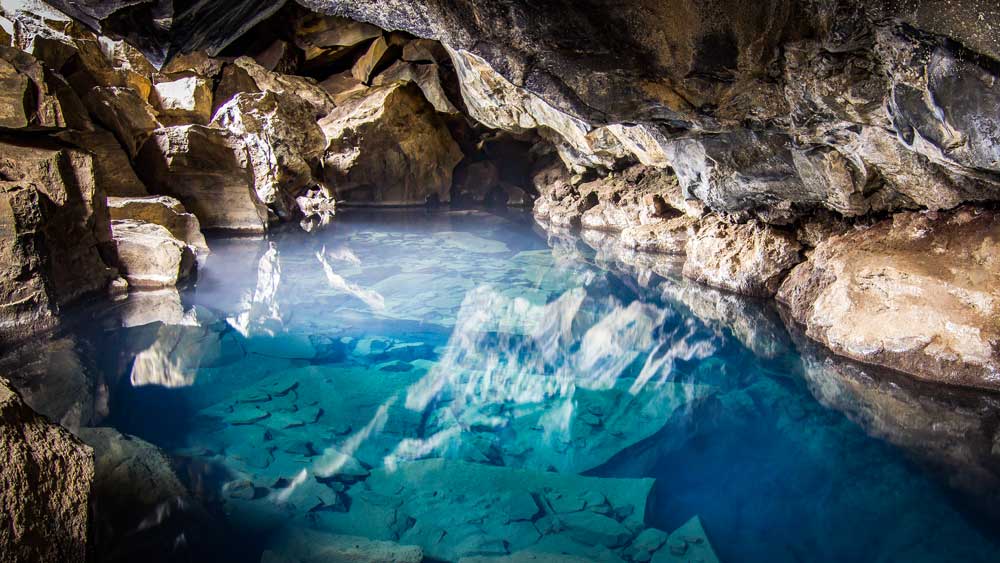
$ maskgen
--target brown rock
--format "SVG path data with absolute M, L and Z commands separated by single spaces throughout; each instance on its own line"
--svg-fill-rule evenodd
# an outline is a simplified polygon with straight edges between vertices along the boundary
M 212 112 L 213 116 L 219 108 L 227 103 L 238 94 L 244 92 L 248 93 L 259 92 L 260 90 L 254 80 L 246 70 L 240 66 L 233 64 L 227 64 L 223 69 L 217 85 L 214 91 Z
M 136 161 L 152 192 L 177 197 L 186 208 L 197 216 L 204 229 L 222 229 L 258 233 L 264 232 L 267 222 L 267 209 L 259 200 L 253 188 L 253 173 L 242 140 L 226 130 L 195 125 L 162 128 L 156 131 L 143 147 Z
M 131 161 L 114 134 L 95 125 L 92 130 L 68 130 L 60 132 L 57 137 L 61 140 L 77 147 L 93 155 L 95 179 L 107 195 L 130 197 L 147 195 L 146 187 L 135 173 Z
M 397 61 L 371 81 L 372 86 L 380 86 L 397 81 L 412 82 L 420 88 L 424 96 L 434 107 L 438 112 L 450 114 L 458 114 L 459 110 L 452 104 L 444 90 L 437 65 L 433 64 L 414 64 L 401 61 Z
M 188 245 L 174 237 L 165 227 L 152 223 L 128 220 L 112 220 L 112 230 L 117 248 L 119 266 L 121 273 L 132 287 L 143 289 L 152 288 L 172 287 L 190 274 L 195 263 L 194 253 Z
M 332 112 L 319 123 L 328 140 L 324 171 L 326 184 L 337 193 L 338 198 L 351 202 L 382 205 L 421 204 L 429 197 L 436 197 L 443 201 L 449 200 L 453 171 L 463 155 L 442 120 L 414 85 L 395 84 L 372 89 L 368 96 L 350 101 Z
M 145 197 L 108 197 L 108 206 L 110 217 L 113 221 L 129 220 L 156 224 L 167 229 L 173 237 L 192 247 L 196 254 L 207 254 L 209 250 L 207 243 L 201 231 L 197 217 L 186 211 L 180 201 L 168 196 L 147 196 Z
M 45 70 L 34 57 L 17 49 L 0 46 L 0 127 L 11 129 L 44 129 L 64 127 L 66 123 L 61 105 L 54 93 L 48 87 Z
M 306 77 L 283 74 L 267 70 L 249 57 L 240 57 L 234 61 L 234 65 L 240 68 L 253 80 L 257 91 L 268 91 L 280 94 L 285 93 L 298 97 L 312 105 L 317 118 L 322 117 L 332 111 L 335 105 L 327 93 L 315 80 Z M 228 98 L 224 101 L 220 101 L 220 104 L 228 103 Z M 237 90 L 237 92 L 249 90 Z
M 54 313 L 62 306 L 86 294 L 103 290 L 113 276 L 102 259 L 101 253 L 110 249 L 110 231 L 104 197 L 95 181 L 91 157 L 80 151 L 47 144 L 0 143 L 0 223 L 0 251 L 3 255 L 0 283 L 0 331 L 23 334 L 55 325 Z
M 370 88 L 357 80 L 349 70 L 341 73 L 333 75 L 320 83 L 320 86 L 327 91 L 337 105 L 342 105 L 347 101 L 353 98 L 363 96 Z
M 804 325 L 807 335 L 839 354 L 863 362 L 890 367 L 924 380 L 1000 390 L 1000 239 L 1000 221 L 994 212 L 967 208 L 945 213 L 900 213 L 869 228 L 858 229 L 819 243 L 807 262 L 795 268 L 782 285 L 778 297 L 796 321 Z
M 82 563 L 87 560 L 88 506 L 94 474 L 92 451 L 66 431 L 31 410 L 5 380 L 0 380 L 0 448 L 5 454 L 0 471 L 0 560 L 14 562 L 41 562 L 56 561 L 71 563 Z
M 159 125 L 154 109 L 132 89 L 117 87 L 94 87 L 85 98 L 85 102 L 92 115 L 107 128 L 112 131 L 130 156 L 135 157 L 145 141 Z
M 209 80 L 199 77 L 185 77 L 170 81 L 156 83 L 153 87 L 151 102 L 158 113 L 159 119 L 164 125 L 207 124 L 212 116 L 212 86 Z
M 252 164 L 256 193 L 261 201 L 271 206 L 282 216 L 289 216 L 294 201 L 303 189 L 314 186 L 313 170 L 319 168 L 320 158 L 326 148 L 326 140 L 322 130 L 314 119 L 314 108 L 296 96 L 269 92 L 239 94 L 218 110 L 212 122 L 213 126 L 224 128 L 241 138 L 245 145 Z
M 356 62 L 352 69 L 353 76 L 360 82 L 369 84 L 373 74 L 380 65 L 389 57 L 390 51 L 389 46 L 384 37 L 380 37 L 371 43 L 368 49 Z
M 647 224 L 642 224 L 628 227 L 621 231 L 620 237 L 624 246 L 638 251 L 669 254 L 685 254 L 687 242 L 698 229 L 698 220 L 684 215 Z
M 741 224 L 731 224 L 716 216 L 708 216 L 703 219 L 700 229 L 689 241 L 686 248 L 687 255 L 683 271 L 684 276 L 705 284 L 749 296 L 764 297 L 773 296 L 786 272 L 801 261 L 800 252 L 801 246 L 793 236 L 757 221 Z

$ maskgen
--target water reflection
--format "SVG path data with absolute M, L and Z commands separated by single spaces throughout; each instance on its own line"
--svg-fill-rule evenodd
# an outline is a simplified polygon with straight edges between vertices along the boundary
M 671 561 L 694 557 L 737 561 L 872 560 L 904 552 L 910 560 L 939 560 L 950 544 L 968 561 L 986 561 L 998 553 L 995 538 L 965 521 L 983 514 L 952 503 L 957 490 L 983 509 L 996 505 L 998 487 L 997 406 L 995 400 L 898 385 L 791 338 L 771 305 L 698 286 L 681 279 L 676 258 L 624 252 L 607 236 L 551 233 L 546 246 L 524 227 L 493 217 L 456 213 L 395 224 L 336 223 L 317 235 L 279 234 L 271 241 L 213 241 L 213 251 L 194 291 L 138 294 L 93 318 L 78 332 L 4 351 L 0 367 L 17 376 L 30 404 L 74 429 L 103 422 L 153 442 L 174 457 L 195 497 L 221 513 L 253 553 L 307 559 L 338 552 L 344 535 L 359 536 L 391 551 L 414 547 L 439 560 L 518 554 L 538 559 L 565 552 L 590 561 Z M 910 465 L 910 456 L 935 470 L 929 473 Z M 848 530 L 851 522 L 865 522 L 866 534 Z M 896 516 L 918 505 L 919 516 Z

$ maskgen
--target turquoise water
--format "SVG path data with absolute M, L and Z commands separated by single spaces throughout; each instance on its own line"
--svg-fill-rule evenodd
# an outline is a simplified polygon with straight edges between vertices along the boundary
M 358 544 L 406 558 L 398 546 L 419 546 L 429 561 L 874 562 L 999 561 L 997 398 L 923 387 L 829 357 L 786 329 L 773 307 L 681 281 L 668 262 L 609 254 L 602 236 L 545 238 L 524 216 L 499 217 L 476 213 L 347 215 L 325 233 L 280 233 L 268 240 L 218 239 L 196 285 L 188 291 L 134 296 L 97 315 L 97 321 L 56 341 L 73 350 L 71 366 L 92 377 L 72 398 L 36 388 L 32 398 L 68 424 L 111 426 L 160 446 L 207 513 L 189 521 L 167 513 L 102 541 L 127 546 L 131 557 L 149 560 L 321 561 L 356 536 L 393 544 Z

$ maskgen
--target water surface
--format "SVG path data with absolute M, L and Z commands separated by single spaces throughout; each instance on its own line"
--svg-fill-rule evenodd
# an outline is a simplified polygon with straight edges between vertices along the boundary
M 543 562 L 563 553 L 594 561 L 835 562 L 847 561 L 972 562 L 1000 561 L 1000 529 L 995 518 L 999 447 L 995 397 L 923 387 L 832 358 L 785 328 L 773 307 L 684 282 L 666 261 L 607 254 L 607 239 L 546 238 L 524 217 L 467 213 L 346 215 L 324 233 L 280 233 L 268 240 L 218 239 L 196 285 L 186 291 L 136 295 L 46 342 L 6 350 L 2 362 L 36 407 L 71 427 L 110 426 L 158 445 L 206 511 L 191 521 L 174 522 L 169 509 L 101 540 L 146 559 L 197 560 L 206 555 L 236 561 L 305 560 L 347 535 L 420 546 L 427 557 L 440 561 L 530 553 Z

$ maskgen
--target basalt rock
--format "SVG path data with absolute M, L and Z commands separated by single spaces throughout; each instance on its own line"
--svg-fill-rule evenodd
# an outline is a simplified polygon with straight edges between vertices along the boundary
M 66 126 L 66 122 L 61 104 L 49 86 L 49 82 L 46 78 L 46 71 L 36 59 L 27 53 L 11 47 L 0 46 L 0 128 L 11 129 L 52 129 Z
M 113 276 L 101 255 L 111 250 L 111 235 L 103 192 L 95 181 L 92 158 L 81 151 L 47 143 L 16 143 L 8 140 L 0 144 L 0 246 L 3 252 L 2 299 L 0 326 L 4 332 L 26 333 L 54 325 L 59 308 L 85 295 L 103 290 Z
M 137 175 L 128 156 L 115 136 L 108 131 L 95 125 L 91 130 L 66 130 L 55 135 L 61 140 L 89 153 L 93 156 L 94 172 L 96 181 L 108 196 L 137 197 L 147 195 L 146 187 Z
M 390 85 L 372 89 L 366 96 L 348 101 L 321 120 L 320 125 L 328 140 L 324 169 L 326 184 L 342 199 L 347 202 L 379 205 L 424 204 L 429 197 L 449 201 L 453 170 L 463 156 L 444 123 L 416 86 L 395 83 Z
M 254 94 L 244 93 L 239 94 L 218 110 L 213 120 L 213 125 L 227 129 L 240 138 L 245 145 L 252 164 L 255 189 L 259 199 L 273 208 L 282 216 L 290 215 L 295 199 L 301 191 L 316 184 L 313 173 L 320 165 L 320 158 L 326 147 L 326 140 L 322 130 L 314 118 L 314 108 L 296 96 L 268 91 Z
M 169 81 L 159 82 L 153 86 L 151 99 L 158 114 L 159 120 L 166 125 L 199 124 L 203 125 L 208 123 L 212 116 L 213 101 L 211 83 L 204 78 L 191 76 Z
M 187 212 L 179 200 L 168 196 L 147 196 L 145 197 L 108 197 L 108 206 L 110 217 L 113 221 L 130 220 L 156 224 L 165 228 L 177 239 L 190 246 L 198 254 L 207 254 L 209 249 L 196 216 Z
M 40 563 L 50 561 L 64 561 L 68 563 L 82 563 L 87 560 L 88 510 L 94 471 L 92 451 L 68 432 L 31 410 L 5 380 L 0 380 L 0 448 L 4 453 L 4 461 L 0 471 L 0 560 L 7 562 Z
M 702 221 L 697 233 L 687 243 L 683 276 L 711 286 L 750 296 L 769 297 L 775 294 L 784 276 L 790 269 L 801 261 L 800 251 L 801 247 L 792 235 L 756 221 L 740 224 L 730 223 L 716 216 L 707 216 Z
M 820 242 L 807 261 L 795 268 L 781 286 L 778 299 L 787 306 L 793 319 L 805 326 L 806 334 L 839 354 L 863 362 L 889 367 L 923 380 L 1000 390 L 1000 293 L 1000 219 L 991 211 L 962 208 L 951 212 L 935 214 L 910 212 L 898 214 L 869 228 L 860 228 Z
M 177 239 L 167 228 L 153 223 L 130 220 L 114 220 L 111 225 L 117 249 L 119 268 L 131 287 L 148 289 L 174 286 L 189 275 L 195 263 L 195 256 L 191 248 L 182 241 Z
M 268 211 L 256 194 L 251 164 L 244 143 L 227 130 L 194 125 L 158 129 L 145 144 L 137 158 L 150 190 L 156 193 L 175 197 L 198 218 L 203 228 L 262 233 L 267 225 Z

